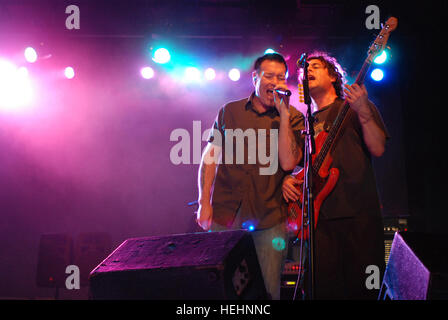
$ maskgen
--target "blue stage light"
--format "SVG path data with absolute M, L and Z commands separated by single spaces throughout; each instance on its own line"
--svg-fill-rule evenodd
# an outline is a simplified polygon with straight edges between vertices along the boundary
M 374 60 L 374 63 L 379 64 L 384 64 L 382 63 L 386 62 L 388 55 L 387 57 L 387 53 L 384 49 Z
M 374 69 L 371 73 L 371 78 L 375 81 L 381 81 L 384 77 L 384 73 L 381 69 L 378 68 Z
M 171 60 L 171 56 L 169 52 L 166 48 L 158 48 L 154 53 L 152 60 L 156 62 L 156 63 L 163 64 L 167 63 Z

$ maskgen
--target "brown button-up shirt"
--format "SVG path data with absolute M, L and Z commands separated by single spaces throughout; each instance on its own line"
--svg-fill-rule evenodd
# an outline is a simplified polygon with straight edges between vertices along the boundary
M 272 108 L 265 112 L 260 113 L 255 110 L 252 103 L 254 92 L 250 97 L 229 103 L 220 109 L 212 129 L 218 130 L 222 139 L 216 139 L 215 134 L 211 133 L 209 142 L 222 145 L 222 162 L 218 167 L 212 195 L 213 215 L 214 222 L 224 226 L 230 226 L 234 220 L 238 211 L 241 216 L 241 220 L 245 223 L 244 228 L 252 225 L 257 229 L 268 228 L 285 221 L 287 205 L 282 196 L 282 181 L 287 173 L 280 167 L 278 159 L 278 135 L 280 124 L 280 117 L 276 108 Z M 291 124 L 298 142 L 300 138 L 299 123 L 303 123 L 302 114 L 290 105 Z M 245 134 L 244 138 L 232 138 L 232 134 L 241 136 Z

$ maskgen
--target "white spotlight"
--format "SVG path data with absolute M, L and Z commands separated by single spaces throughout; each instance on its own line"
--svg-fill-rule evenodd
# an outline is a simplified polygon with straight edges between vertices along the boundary
M 230 70 L 228 74 L 229 78 L 233 81 L 238 81 L 240 78 L 240 71 L 238 69 L 234 68 Z

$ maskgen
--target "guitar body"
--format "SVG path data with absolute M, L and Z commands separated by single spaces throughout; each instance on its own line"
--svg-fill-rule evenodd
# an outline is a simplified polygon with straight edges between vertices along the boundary
M 334 188 L 339 178 L 339 170 L 336 168 L 330 168 L 333 159 L 328 154 L 318 172 L 312 172 L 314 201 L 314 217 L 315 225 L 316 227 L 321 206 L 323 202 L 328 196 Z M 308 226 L 302 224 L 302 202 L 300 200 L 296 202 L 291 202 L 288 207 L 288 229 L 296 233 L 297 237 L 301 237 L 302 227 L 305 229 L 303 236 L 305 240 L 309 238 Z M 312 160 L 314 162 L 316 156 L 320 151 L 327 137 L 328 133 L 324 131 L 321 131 L 315 140 L 316 148 L 316 153 L 313 155 Z M 305 172 L 302 168 L 297 174 L 296 179 L 303 181 Z M 302 195 L 303 188 L 303 183 L 301 183 L 296 187 Z M 306 198 L 305 200 L 305 213 L 308 214 L 306 209 L 307 207 Z

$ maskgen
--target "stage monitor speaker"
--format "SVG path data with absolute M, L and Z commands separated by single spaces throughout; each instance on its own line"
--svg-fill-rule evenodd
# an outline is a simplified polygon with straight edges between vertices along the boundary
M 58 288 L 64 288 L 67 275 L 65 272 L 66 271 L 66 267 L 72 264 L 73 256 L 73 240 L 68 234 L 43 234 L 40 238 L 38 255 L 37 272 L 36 281 L 37 279 L 37 286 L 41 287 Z
M 379 298 L 381 299 L 404 300 L 419 300 L 448 299 L 448 236 L 444 235 L 436 235 L 423 233 L 407 232 L 397 232 L 394 237 L 387 267 L 384 276 Z
M 267 299 L 266 290 L 251 234 L 245 230 L 237 231 L 206 232 L 127 239 L 99 265 L 90 273 L 90 299 L 105 299 L 198 300 L 221 300 L 225 299 L 242 300 Z

